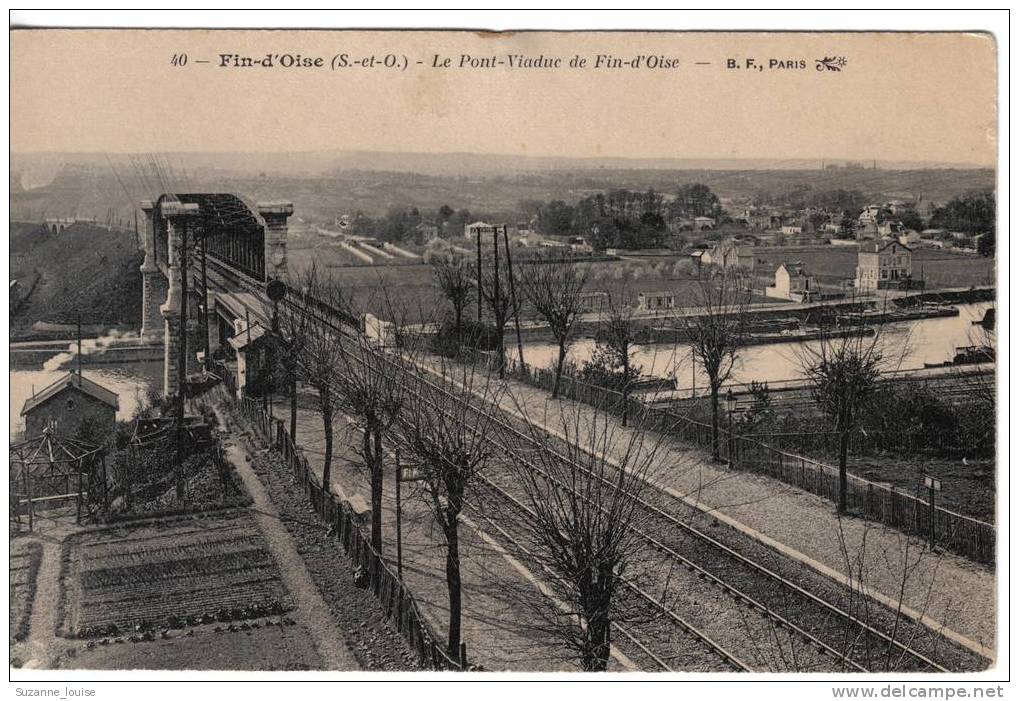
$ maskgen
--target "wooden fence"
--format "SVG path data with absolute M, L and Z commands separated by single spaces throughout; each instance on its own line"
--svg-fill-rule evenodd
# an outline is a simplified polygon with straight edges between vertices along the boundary
M 320 479 L 294 444 L 282 421 L 275 419 L 265 412 L 259 403 L 246 397 L 237 404 L 261 438 L 278 453 L 303 489 L 316 513 L 324 523 L 331 525 L 336 536 L 342 544 L 346 553 L 364 575 L 367 586 L 380 604 L 385 616 L 402 634 L 422 666 L 432 669 L 462 671 L 469 669 L 466 657 L 466 645 L 461 643 L 458 660 L 449 655 L 444 645 L 423 616 L 411 592 L 375 550 L 359 526 L 357 517 L 348 503 L 322 488 Z
M 838 500 L 838 468 L 792 453 L 781 450 L 758 440 L 728 433 L 723 421 L 719 428 L 719 448 L 721 457 L 735 469 L 767 475 L 834 502 Z M 902 491 L 849 474 L 848 478 L 847 507 L 851 513 L 918 536 L 930 537 L 932 512 L 929 501 Z M 991 563 L 995 560 L 996 526 L 937 506 L 933 512 L 935 538 L 938 545 L 976 561 Z M 647 406 L 638 397 L 630 396 L 625 403 L 627 414 L 635 425 L 710 449 L 712 441 L 712 430 L 709 424 L 696 421 L 670 410 Z M 564 374 L 560 383 L 560 395 L 620 415 L 625 407 L 622 392 L 581 381 Z M 507 356 L 506 371 L 509 376 L 550 392 L 554 384 L 554 371 L 520 364 L 516 359 Z M 481 352 L 473 360 L 494 367 L 497 362 L 493 353 Z

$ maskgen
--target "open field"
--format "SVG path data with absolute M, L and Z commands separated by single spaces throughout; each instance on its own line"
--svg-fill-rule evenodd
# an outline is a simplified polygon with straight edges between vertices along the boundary
M 36 586 L 36 582 L 43 551 L 41 543 L 23 538 L 10 541 L 9 570 L 10 603 L 9 608 L 9 635 L 11 640 L 20 640 L 27 636 Z
M 925 279 L 928 289 L 994 285 L 994 260 L 973 255 L 959 254 L 933 249 L 916 249 L 913 254 L 912 267 L 914 279 Z M 755 257 L 764 261 L 766 270 L 771 271 L 784 262 L 802 262 L 807 271 L 818 277 L 822 283 L 834 284 L 841 280 L 854 278 L 859 251 L 854 247 L 817 246 L 780 248 L 760 247 L 754 249 Z
M 250 514 L 227 512 L 207 517 L 105 529 L 72 536 L 65 545 L 62 579 L 64 607 L 60 633 L 67 637 L 93 637 L 152 628 L 176 628 L 203 623 L 238 621 L 283 613 L 291 607 L 285 586 L 267 545 Z

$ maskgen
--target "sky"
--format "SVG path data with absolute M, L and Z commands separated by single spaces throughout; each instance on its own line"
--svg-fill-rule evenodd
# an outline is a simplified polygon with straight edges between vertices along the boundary
M 11 150 L 70 152 L 292 151 L 353 150 L 492 153 L 559 157 L 833 159 L 948 162 L 993 166 L 996 152 L 996 47 L 990 35 L 954 33 L 586 33 L 373 32 L 154 30 L 24 30 L 11 34 Z M 322 58 L 323 67 L 222 68 L 218 66 L 221 53 L 262 58 L 267 54 Z M 561 59 L 559 68 L 459 67 L 463 56 L 507 61 L 510 54 Z M 630 67 L 594 68 L 598 55 L 624 60 L 655 55 L 676 64 L 669 68 Z M 345 53 L 349 62 L 369 56 L 395 55 L 400 67 L 330 67 Z M 830 57 L 841 71 L 829 70 L 816 60 Z M 569 66 L 574 56 L 588 60 L 584 68 Z M 187 65 L 174 65 L 173 56 L 188 55 Z M 432 67 L 448 58 L 450 67 Z

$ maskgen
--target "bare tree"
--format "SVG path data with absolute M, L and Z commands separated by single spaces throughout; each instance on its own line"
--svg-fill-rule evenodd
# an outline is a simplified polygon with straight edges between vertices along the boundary
M 522 272 L 523 289 L 530 304 L 546 322 L 558 346 L 558 353 L 552 395 L 553 399 L 558 398 L 561 377 L 574 325 L 584 310 L 583 292 L 588 278 L 588 267 L 570 259 L 557 263 L 537 261 L 524 266 Z
M 629 290 L 625 287 L 615 295 L 608 291 L 601 312 L 602 316 L 599 341 L 603 343 L 609 354 L 613 369 L 619 367 L 622 373 L 621 390 L 623 399 L 622 422 L 624 428 L 628 423 L 629 396 L 632 382 L 641 370 L 632 364 L 639 331 L 634 319 L 635 308 L 632 306 Z
M 475 285 L 473 265 L 460 253 L 451 251 L 448 255 L 434 260 L 432 264 L 433 275 L 440 289 L 453 308 L 454 316 L 454 326 L 458 349 L 462 344 L 463 314 Z
M 839 440 L 839 479 L 838 514 L 846 514 L 848 485 L 847 460 L 850 436 L 857 426 L 859 412 L 876 391 L 881 369 L 882 358 L 880 328 L 871 334 L 837 329 L 832 323 L 826 323 L 821 326 L 821 337 L 814 343 L 802 344 L 798 352 L 800 365 L 805 377 L 812 383 L 811 394 L 821 410 L 828 418 Z M 853 325 L 862 328 L 862 322 Z
M 384 483 L 385 453 L 385 438 L 398 418 L 405 395 L 405 386 L 408 361 L 414 351 L 409 347 L 399 347 L 406 323 L 382 287 L 386 315 L 390 320 L 379 325 L 378 338 L 368 333 L 362 333 L 347 339 L 336 368 L 341 405 L 354 418 L 362 432 L 361 456 L 369 478 L 371 497 L 371 545 L 380 555 L 383 551 L 382 528 L 382 502 Z M 397 344 L 391 354 L 382 348 L 389 343 Z
M 344 313 L 348 313 L 348 301 L 341 287 L 330 277 L 320 275 L 313 265 L 292 287 L 299 291 L 301 299 L 281 306 L 279 324 L 284 336 L 303 339 L 294 348 L 295 353 L 292 361 L 295 369 L 294 378 L 300 377 L 316 390 L 324 435 L 324 449 L 322 483 L 325 491 L 331 491 L 330 486 L 334 433 L 333 428 L 334 415 L 340 398 L 337 389 L 337 370 L 344 357 L 342 334 L 313 318 L 313 299 Z
M 603 408 L 561 411 L 557 417 L 549 419 L 561 436 L 553 438 L 545 428 L 546 420 L 526 421 L 526 434 L 531 446 L 525 450 L 510 450 L 513 482 L 523 496 L 517 518 L 530 559 L 541 569 L 549 573 L 548 583 L 553 596 L 543 597 L 549 632 L 569 649 L 585 671 L 606 671 L 610 655 L 612 624 L 625 622 L 639 615 L 629 588 L 630 581 L 661 579 L 661 565 L 652 570 L 647 543 L 639 534 L 647 513 L 640 504 L 654 500 L 651 470 L 655 464 L 660 441 L 640 430 L 614 431 L 615 419 Z
M 494 236 L 495 246 L 495 255 L 482 267 L 480 277 L 481 286 L 479 292 L 482 298 L 491 311 L 497 347 L 499 377 L 503 377 L 506 363 L 505 344 L 505 326 L 519 312 L 519 308 L 514 308 L 513 298 L 510 294 L 509 270 L 507 265 L 500 265 L 498 249 L 498 236 Z
M 297 391 L 300 378 L 300 362 L 308 334 L 308 328 L 314 321 L 307 306 L 301 303 L 304 294 L 301 290 L 290 287 L 291 298 L 284 298 L 274 309 L 271 304 L 266 306 L 265 315 L 276 320 L 272 335 L 272 356 L 275 366 L 271 369 L 274 385 L 285 387 L 289 397 L 289 433 L 293 442 L 297 440 L 298 395 Z
M 746 275 L 739 269 L 732 265 L 703 272 L 698 280 L 695 306 L 699 308 L 682 318 L 688 338 L 708 377 L 711 397 L 712 427 L 712 455 L 716 460 L 720 458 L 719 423 L 719 389 L 728 379 L 735 364 L 738 351 L 745 341 L 751 292 Z
M 467 504 L 469 487 L 486 466 L 492 451 L 490 436 L 494 424 L 492 407 L 498 403 L 499 393 L 487 374 L 477 375 L 474 365 L 448 368 L 443 364 L 440 379 L 426 380 L 421 376 L 407 376 L 406 381 L 413 389 L 408 395 L 394 432 L 399 449 L 419 461 L 425 500 L 443 534 L 446 550 L 446 576 L 449 605 L 448 645 L 451 656 L 458 656 L 461 637 L 462 594 L 459 531 L 462 512 Z M 436 385 L 444 389 L 443 394 L 436 390 Z

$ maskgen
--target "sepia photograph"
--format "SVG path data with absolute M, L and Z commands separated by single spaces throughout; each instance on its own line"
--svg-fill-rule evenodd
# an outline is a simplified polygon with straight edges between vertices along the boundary
M 1008 465 L 998 341 L 1008 315 L 998 251 L 999 146 L 1008 39 L 958 14 L 952 30 L 844 31 L 827 23 L 818 30 L 682 31 L 632 17 L 644 29 L 540 27 L 540 18 L 419 27 L 336 19 L 328 26 L 248 26 L 227 10 L 226 28 L 181 20 L 164 27 L 46 26 L 11 19 L 9 35 L 9 671 L 19 697 L 44 684 L 66 696 L 93 694 L 102 680 L 623 680 L 826 681 L 813 695 L 915 697 L 948 678 L 970 698 L 1005 697 L 996 680 L 1007 678 Z

